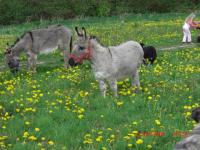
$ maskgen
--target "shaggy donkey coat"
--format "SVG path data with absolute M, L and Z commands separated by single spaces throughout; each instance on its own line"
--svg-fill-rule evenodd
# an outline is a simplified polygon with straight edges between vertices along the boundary
M 65 67 L 68 67 L 68 56 L 70 49 L 70 44 L 72 41 L 72 35 L 70 29 L 60 25 L 55 25 L 47 28 L 31 30 L 32 31 L 27 32 L 18 39 L 16 41 L 12 46 L 7 49 L 5 54 L 6 58 L 6 62 L 7 62 L 11 70 L 18 70 L 19 66 L 19 62 L 18 58 L 21 52 L 22 53 L 23 52 L 27 54 L 28 60 L 28 64 L 27 62 L 28 69 L 35 71 L 36 71 L 36 65 L 37 55 L 41 53 L 47 53 L 51 52 L 57 48 L 61 50 L 62 51 L 64 55 Z
M 192 131 L 186 138 L 179 142 L 175 145 L 174 150 L 200 150 L 200 107 L 198 108 L 197 108 L 194 110 L 193 111 L 191 117 L 193 119 L 198 123 L 197 125 Z
M 86 38 L 88 36 L 84 36 L 77 32 L 78 36 L 78 40 L 75 44 L 73 49 L 73 53 L 78 54 L 88 50 L 88 47 L 91 51 L 91 55 L 90 59 L 93 71 L 97 80 L 99 81 L 99 84 L 101 92 L 104 97 L 106 96 L 106 82 L 107 80 L 109 84 L 114 93 L 115 96 L 118 96 L 117 91 L 117 80 L 126 77 L 131 76 L 133 80 L 132 81 L 132 85 L 138 87 L 140 86 L 139 77 L 139 69 L 143 59 L 143 53 L 144 55 L 141 45 L 137 42 L 133 41 L 129 41 L 121 44 L 119 46 L 115 46 L 105 47 L 100 44 L 95 37 Z

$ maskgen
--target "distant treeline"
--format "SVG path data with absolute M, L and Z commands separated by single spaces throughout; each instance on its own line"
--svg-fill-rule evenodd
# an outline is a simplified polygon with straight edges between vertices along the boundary
M 29 21 L 33 21 L 41 19 L 49 19 L 60 18 L 65 19 L 77 17 L 82 16 L 105 16 L 118 15 L 126 13 L 149 13 L 155 12 L 159 13 L 172 12 L 190 12 L 194 10 L 198 10 L 200 7 L 200 0 L 0 0 L 0 24 L 7 24 L 20 23 Z

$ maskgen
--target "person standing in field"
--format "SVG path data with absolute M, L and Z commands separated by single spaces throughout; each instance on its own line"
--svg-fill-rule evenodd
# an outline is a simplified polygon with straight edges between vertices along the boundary
M 194 29 L 198 27 L 198 22 L 193 21 L 193 19 L 194 19 L 196 15 L 193 13 L 191 13 L 185 20 L 183 27 L 183 38 L 182 42 L 185 43 L 191 43 L 192 41 L 192 39 L 190 29 Z

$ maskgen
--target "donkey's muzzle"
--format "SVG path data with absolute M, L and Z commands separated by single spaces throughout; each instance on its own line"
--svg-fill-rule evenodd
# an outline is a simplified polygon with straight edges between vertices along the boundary
M 77 64 L 73 58 L 70 58 L 68 62 L 70 66 L 73 66 L 71 67 L 76 66 L 78 65 L 78 62 Z
M 13 60 L 9 62 L 8 65 L 10 69 L 11 72 L 14 73 L 18 72 L 19 70 L 19 61 L 15 60 Z

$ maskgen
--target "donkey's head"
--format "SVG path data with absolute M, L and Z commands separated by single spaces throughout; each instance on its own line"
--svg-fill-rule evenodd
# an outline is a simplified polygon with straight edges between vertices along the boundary
M 8 43 L 7 46 L 5 54 L 5 60 L 9 67 L 12 73 L 14 73 L 18 71 L 19 69 L 19 60 L 14 56 L 12 51 L 12 47 L 8 46 Z
M 83 59 L 87 59 L 88 55 L 88 42 L 89 40 L 86 33 L 86 30 L 83 26 L 81 31 L 78 30 L 78 27 L 75 27 L 76 35 L 77 33 L 77 38 L 73 45 L 73 48 L 69 57 L 69 62 L 70 66 L 75 66 L 81 63 Z

